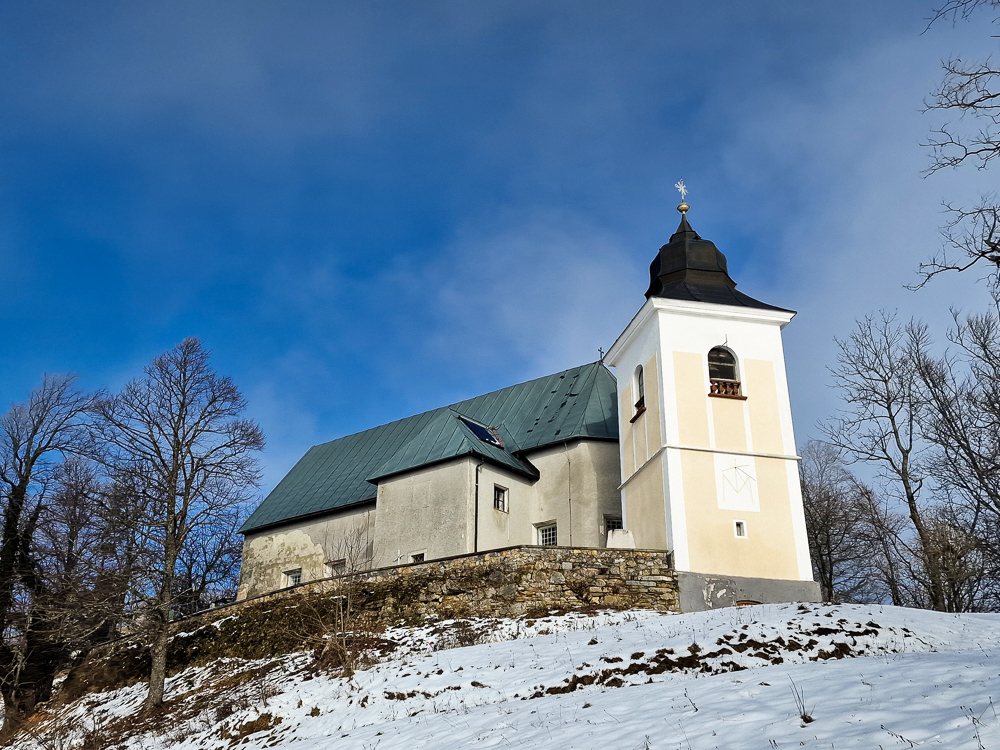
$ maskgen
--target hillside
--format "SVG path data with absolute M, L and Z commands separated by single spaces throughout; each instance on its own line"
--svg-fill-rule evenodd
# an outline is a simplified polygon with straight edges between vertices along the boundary
M 20 750 L 69 747 L 188 750 L 211 748 L 373 749 L 526 747 L 706 750 L 710 748 L 892 748 L 897 747 L 1000 748 L 1000 724 L 995 705 L 1000 699 L 1000 615 L 951 615 L 878 606 L 766 605 L 681 615 L 634 611 L 512 620 L 472 620 L 389 630 L 373 665 L 344 678 L 316 668 L 311 653 L 261 660 L 222 659 L 178 672 L 168 681 L 169 713 L 143 725 L 130 718 L 144 695 L 142 684 L 89 695 L 69 705 L 57 706 L 14 746 Z

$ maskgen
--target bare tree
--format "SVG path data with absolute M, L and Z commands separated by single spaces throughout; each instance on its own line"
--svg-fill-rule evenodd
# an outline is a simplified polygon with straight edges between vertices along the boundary
M 931 408 L 923 426 L 925 434 L 939 448 L 938 459 L 932 466 L 939 481 L 952 489 L 976 517 L 986 512 L 1000 520 L 1000 317 L 990 313 L 970 316 L 964 322 L 955 317 L 956 325 L 949 338 L 958 346 L 958 354 L 936 358 L 923 348 L 917 350 L 917 365 Z
M 895 511 L 890 497 L 861 482 L 847 470 L 843 451 L 827 443 L 811 441 L 802 449 L 801 480 L 807 531 L 815 575 L 825 600 L 857 602 L 889 602 L 898 606 L 928 606 L 924 577 L 914 561 L 920 559 L 919 547 L 915 550 L 911 541 L 911 526 L 907 517 Z
M 922 430 L 937 449 L 935 459 L 928 465 L 946 502 L 947 514 L 939 520 L 939 544 L 948 560 L 949 590 L 956 607 L 982 609 L 987 607 L 986 601 L 996 599 L 997 582 L 980 572 L 995 569 L 1000 561 L 1000 539 L 996 533 L 1000 526 L 1000 313 L 995 311 L 962 319 L 955 315 L 955 327 L 948 336 L 957 349 L 937 358 L 924 349 L 917 352 L 917 363 L 930 408 Z
M 151 670 L 144 712 L 162 705 L 170 620 L 175 607 L 176 577 L 188 543 L 234 505 L 245 502 L 260 479 L 254 452 L 263 449 L 264 436 L 256 424 L 241 417 L 247 403 L 231 380 L 215 373 L 210 366 L 209 353 L 196 338 L 189 338 L 155 359 L 144 370 L 146 376 L 128 383 L 118 395 L 100 401 L 100 431 L 109 451 L 105 460 L 109 474 L 130 497 L 136 510 L 138 531 L 150 556 L 137 591 L 145 595 L 144 621 L 150 638 Z
M 824 601 L 857 601 L 866 599 L 870 576 L 867 567 L 871 557 L 858 523 L 864 509 L 859 502 L 860 489 L 857 481 L 844 465 L 842 451 L 827 443 L 813 440 L 808 442 L 801 451 L 802 459 L 800 466 L 801 484 L 807 531 L 815 576 L 819 584 Z
M 912 597 L 913 589 L 907 572 L 911 567 L 908 563 L 909 549 L 904 540 L 909 526 L 907 518 L 893 509 L 885 496 L 876 492 L 873 487 L 863 484 L 858 484 L 859 533 L 865 548 L 869 551 L 868 570 L 869 596 L 872 601 L 888 601 L 897 606 L 926 606 L 923 597 Z
M 98 462 L 80 457 L 72 457 L 58 467 L 54 475 L 55 486 L 39 517 L 32 546 L 38 569 L 45 582 L 45 601 L 36 602 L 36 608 L 45 613 L 53 633 L 67 648 L 80 649 L 115 636 L 128 606 L 133 573 L 137 568 L 136 562 L 142 554 L 134 531 L 135 515 L 131 507 L 118 501 L 114 487 L 103 479 Z
M 916 324 L 899 326 L 892 315 L 883 314 L 879 317 L 870 316 L 860 321 L 849 341 L 839 341 L 838 367 L 832 372 L 846 406 L 839 416 L 825 425 L 824 430 L 830 443 L 846 452 L 851 460 L 866 462 L 876 467 L 885 491 L 898 498 L 906 509 L 916 538 L 914 550 L 917 566 L 912 571 L 926 588 L 930 607 L 945 611 L 946 604 L 942 586 L 940 562 L 934 554 L 933 540 L 925 519 L 926 502 L 921 498 L 928 472 L 921 459 L 926 447 L 921 438 L 919 424 L 927 407 L 912 352 L 922 348 L 927 338 L 926 328 Z
M 328 527 L 322 545 L 325 553 L 335 569 L 330 571 L 332 575 L 371 570 L 378 553 L 374 540 L 374 530 L 372 520 L 372 514 L 368 513 L 355 519 L 351 527 L 345 531 L 334 531 Z
M 925 110 L 958 115 L 958 122 L 947 122 L 934 129 L 931 136 L 923 145 L 931 149 L 932 159 L 927 174 L 969 163 L 983 170 L 1000 154 L 1000 68 L 990 60 L 968 61 L 957 57 L 942 62 L 945 78 L 925 103 Z M 995 286 L 1000 282 L 1000 204 L 995 193 L 982 195 L 976 206 L 963 207 L 945 203 L 951 218 L 942 231 L 945 245 L 940 254 L 919 267 L 921 281 L 914 286 L 921 287 L 941 272 L 966 270 L 978 264 L 988 266 L 990 282 Z M 1000 9 L 1000 0 L 948 0 L 932 14 L 930 22 L 968 20 L 980 9 Z M 993 24 L 1000 24 L 1000 17 L 993 17 Z
M 33 609 L 34 600 L 42 593 L 43 581 L 33 554 L 32 541 L 45 498 L 53 483 L 56 469 L 66 457 L 85 452 L 90 448 L 86 422 L 95 405 L 95 397 L 77 389 L 75 375 L 47 375 L 25 403 L 15 405 L 0 418 L 0 497 L 3 503 L 3 524 L 0 533 L 0 693 L 4 701 L 4 735 L 9 736 L 37 702 L 48 698 L 53 674 L 58 666 L 39 632 Z
M 942 580 L 947 611 L 962 612 L 988 610 L 995 604 L 996 584 L 996 565 L 989 555 L 976 532 L 984 530 L 982 525 L 976 526 L 960 507 L 949 504 L 938 507 L 929 519 L 929 526 L 936 556 L 941 562 Z

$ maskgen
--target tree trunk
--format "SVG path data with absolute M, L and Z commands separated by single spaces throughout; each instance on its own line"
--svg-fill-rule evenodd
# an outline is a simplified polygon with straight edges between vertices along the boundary
M 23 724 L 24 716 L 18 703 L 15 691 L 5 686 L 0 690 L 4 703 L 4 707 L 3 726 L 0 730 L 0 743 L 7 744 L 16 734 Z
M 17 658 L 6 646 L 2 656 L 3 668 L 10 673 L 0 689 L 4 703 L 4 722 L 0 737 L 0 743 L 5 742 L 14 736 L 27 718 L 33 714 L 36 706 L 51 697 L 53 678 L 60 662 L 61 651 L 58 644 L 54 644 L 44 631 L 44 625 L 30 627 L 26 635 L 25 653 L 23 663 L 15 667 Z
M 28 655 L 28 661 L 15 684 L 1 690 L 4 703 L 4 721 L 3 728 L 0 732 L 0 742 L 5 742 L 13 737 L 24 723 L 34 712 L 37 705 L 46 701 L 51 697 L 52 684 L 58 662 L 51 653 L 37 653 Z
M 12 487 L 9 493 L 0 543 L 0 633 L 6 631 L 10 620 L 10 612 L 14 599 L 15 574 L 20 550 L 20 522 L 26 499 L 26 485 L 22 482 Z M 20 668 L 17 655 L 5 642 L 0 645 L 0 693 L 4 701 L 4 722 L 0 736 L 0 740 L 11 737 L 27 715 L 23 712 Z
M 942 589 L 941 562 L 939 558 L 939 553 L 925 525 L 917 502 L 916 495 L 908 479 L 908 473 L 906 472 L 907 462 L 903 462 L 904 471 L 903 483 L 909 514 L 920 543 L 923 566 L 928 578 L 928 594 L 930 598 L 931 608 L 938 611 L 947 611 L 944 593 Z
M 22 482 L 11 489 L 8 498 L 0 544 L 0 631 L 6 629 L 7 621 L 13 601 L 13 592 L 18 555 L 21 549 L 20 538 L 20 524 L 27 493 L 27 485 Z
M 148 692 L 143 705 L 143 712 L 148 713 L 162 705 L 164 697 L 164 689 L 171 617 L 171 610 L 173 606 L 173 581 L 179 549 L 179 545 L 173 532 L 174 524 L 174 514 L 172 506 L 167 519 L 165 545 L 165 561 L 153 636 L 150 646 L 151 667 Z
M 163 704 L 167 656 L 169 641 L 169 622 L 165 613 L 160 613 L 157 619 L 157 625 L 150 646 L 151 667 L 148 692 L 143 705 L 143 713 L 149 713 Z

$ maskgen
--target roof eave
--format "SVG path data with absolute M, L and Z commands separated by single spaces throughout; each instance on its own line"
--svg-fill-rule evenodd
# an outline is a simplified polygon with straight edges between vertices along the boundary
M 517 456 L 523 460 L 528 460 L 527 457 L 530 453 L 565 444 L 572 444 L 582 441 L 619 442 L 619 437 L 596 436 L 586 435 L 577 435 L 563 439 L 558 439 L 523 449 L 517 452 Z
M 764 307 L 756 307 L 720 304 L 712 302 L 691 301 L 655 296 L 647 299 L 622 333 L 610 348 L 604 359 L 611 367 L 615 367 L 623 351 L 639 332 L 643 322 L 660 310 L 665 310 L 684 315 L 725 318 L 740 320 L 753 320 L 766 323 L 776 323 L 783 329 L 797 313 L 794 311 L 772 306 Z
M 370 504 L 374 505 L 376 501 L 375 496 L 364 500 L 354 502 L 347 504 L 308 513 L 258 525 L 248 528 L 244 525 L 236 532 L 245 536 L 250 533 L 253 533 L 320 517 Z
M 474 456 L 478 457 L 493 465 L 534 480 L 538 479 L 540 474 L 532 465 L 530 470 L 526 468 L 519 468 L 498 460 L 484 453 L 469 450 L 464 452 L 426 462 L 418 465 L 405 468 L 382 475 L 369 478 L 365 481 L 377 486 L 381 481 L 449 462 Z

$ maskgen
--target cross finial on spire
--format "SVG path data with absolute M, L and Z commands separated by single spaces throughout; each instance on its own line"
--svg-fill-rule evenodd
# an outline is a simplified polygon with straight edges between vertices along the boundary
M 681 204 L 677 207 L 679 212 L 686 214 L 690 207 L 685 200 L 686 196 L 689 191 L 686 186 L 683 179 L 680 180 L 673 186 L 677 189 L 681 196 L 682 200 Z

